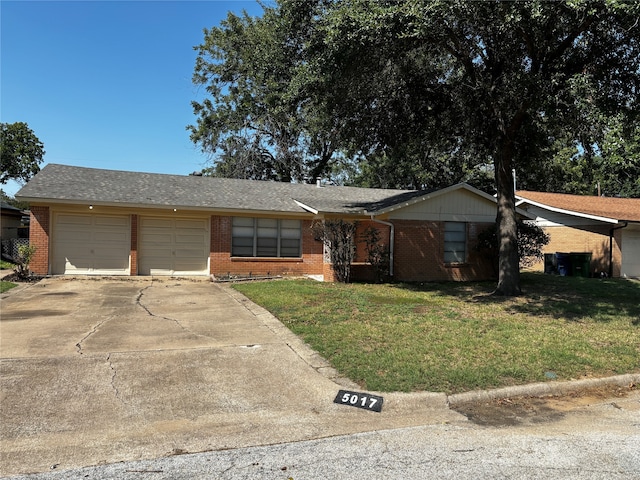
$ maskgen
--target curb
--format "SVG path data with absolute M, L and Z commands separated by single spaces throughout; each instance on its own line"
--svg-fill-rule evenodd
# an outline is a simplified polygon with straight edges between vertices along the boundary
M 497 399 L 524 396 L 539 396 L 562 395 L 580 389 L 616 385 L 622 387 L 640 383 L 640 373 L 599 378 L 565 381 L 552 381 L 506 387 L 490 390 L 474 391 L 451 395 L 447 395 L 443 392 L 413 392 L 409 393 L 399 392 L 370 392 L 392 397 L 397 400 L 403 400 L 413 403 L 435 407 L 442 406 L 448 409 L 464 403 L 477 402 L 485 402 Z M 342 387 L 358 390 L 360 386 L 348 378 L 340 376 L 338 372 L 330 366 L 329 362 L 291 331 L 278 319 L 265 309 L 253 302 L 243 294 L 234 289 L 228 284 L 216 284 L 230 296 L 257 317 L 275 334 L 281 337 L 289 347 L 305 362 L 320 374 Z
M 622 387 L 640 383 L 640 374 L 626 374 L 610 377 L 578 380 L 562 382 L 543 382 L 484 391 L 474 391 L 451 395 L 447 398 L 449 406 L 456 406 L 460 404 L 472 402 L 484 402 L 502 398 L 507 398 L 523 396 L 539 396 L 562 395 L 579 389 L 601 387 L 614 385 Z

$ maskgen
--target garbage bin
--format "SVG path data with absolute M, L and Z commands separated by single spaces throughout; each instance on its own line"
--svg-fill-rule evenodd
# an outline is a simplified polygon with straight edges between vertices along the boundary
M 571 276 L 571 257 L 569 253 L 562 253 L 558 252 L 554 255 L 556 255 L 556 262 L 557 268 L 559 275 L 564 276 Z
M 576 276 L 588 278 L 590 277 L 591 253 L 587 252 L 573 252 L 570 254 L 571 268 L 571 272 L 572 276 Z

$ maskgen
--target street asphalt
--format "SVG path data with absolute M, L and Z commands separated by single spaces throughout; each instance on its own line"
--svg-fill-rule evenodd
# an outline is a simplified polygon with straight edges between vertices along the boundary
M 394 393 L 364 392 L 385 397 L 381 413 L 333 402 L 340 390 L 359 392 L 358 386 L 337 374 L 327 363 L 272 316 L 229 287 L 190 278 L 121 278 L 51 278 L 1 295 L 0 336 L 0 474 L 3 478 L 60 479 L 305 478 L 640 478 L 640 396 L 637 391 L 623 400 L 592 404 L 550 425 L 528 425 L 513 429 L 477 426 L 449 407 L 458 403 L 517 395 L 561 393 L 571 387 L 566 383 L 552 382 L 490 392 L 478 392 L 448 397 L 442 393 Z M 610 382 L 620 385 L 640 382 L 640 374 L 588 381 L 590 386 Z

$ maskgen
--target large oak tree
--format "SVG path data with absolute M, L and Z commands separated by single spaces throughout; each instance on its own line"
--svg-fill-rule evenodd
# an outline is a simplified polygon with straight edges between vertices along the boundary
M 195 82 L 206 85 L 213 98 L 194 106 L 199 118 L 191 137 L 211 150 L 225 147 L 223 141 L 244 132 L 247 145 L 261 144 L 261 153 L 282 159 L 291 156 L 324 168 L 319 161 L 323 148 L 328 161 L 341 151 L 348 159 L 361 161 L 362 170 L 375 174 L 404 172 L 406 182 L 388 182 L 387 186 L 433 187 L 437 180 L 458 181 L 479 165 L 492 165 L 497 193 L 497 221 L 500 247 L 499 276 L 496 293 L 510 295 L 520 293 L 513 169 L 531 177 L 550 162 L 545 158 L 561 138 L 579 139 L 587 156 L 602 134 L 606 119 L 615 116 L 633 124 L 637 119 L 640 76 L 639 3 L 621 0 L 514 1 L 412 0 L 280 0 L 259 19 L 231 17 L 223 26 L 207 32 L 196 66 Z

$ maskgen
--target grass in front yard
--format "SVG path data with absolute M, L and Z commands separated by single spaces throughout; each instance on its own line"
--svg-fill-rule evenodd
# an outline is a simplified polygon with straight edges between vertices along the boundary
M 11 282 L 0 280 L 0 293 L 3 293 L 17 286 L 17 284 Z
M 552 276 L 528 273 L 522 276 L 523 297 L 503 298 L 489 295 L 496 285 L 492 283 L 441 283 L 376 285 L 319 283 L 311 280 L 292 280 L 234 285 L 238 290 L 273 313 L 288 327 L 327 359 L 336 369 L 368 390 L 383 391 L 442 391 L 450 393 L 542 381 L 551 377 L 563 380 L 588 376 L 600 376 L 640 371 L 640 282 L 612 279 L 605 280 Z
M 15 266 L 14 264 L 5 260 L 0 259 L 0 269 L 3 270 L 11 270 L 16 267 Z

